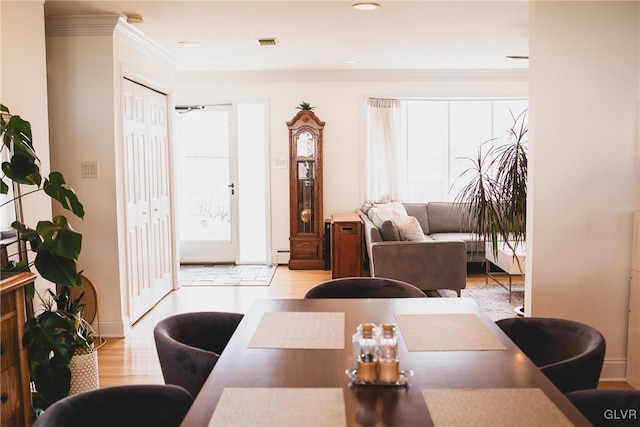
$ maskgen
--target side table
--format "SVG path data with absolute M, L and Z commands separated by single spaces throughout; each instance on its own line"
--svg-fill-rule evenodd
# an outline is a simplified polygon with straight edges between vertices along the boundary
M 512 292 L 512 276 L 524 276 L 526 257 L 526 248 L 524 242 L 517 246 L 515 252 L 515 257 L 510 248 L 504 243 L 500 244 L 497 253 L 497 257 L 494 256 L 492 243 L 488 242 L 485 247 L 485 252 L 486 272 L 485 283 L 488 283 L 489 277 L 498 284 L 509 291 L 509 302 L 511 302 Z M 495 265 L 502 270 L 502 273 L 491 272 L 491 264 Z M 498 276 L 508 276 L 508 289 L 506 284 L 499 280 Z
M 358 215 L 355 213 L 339 213 L 331 215 L 331 263 L 332 279 L 346 277 L 360 277 L 362 273 L 362 221 Z

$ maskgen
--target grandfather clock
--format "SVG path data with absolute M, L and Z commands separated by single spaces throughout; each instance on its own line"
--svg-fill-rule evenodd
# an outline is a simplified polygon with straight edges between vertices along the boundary
M 290 250 L 289 269 L 324 269 L 323 250 L 323 214 L 322 159 L 323 129 L 326 122 L 320 121 L 313 111 L 303 109 L 287 123 L 289 131 L 290 161 Z

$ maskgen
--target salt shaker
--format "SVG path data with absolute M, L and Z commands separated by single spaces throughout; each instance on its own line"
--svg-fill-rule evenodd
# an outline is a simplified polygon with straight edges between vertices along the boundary
M 382 335 L 380 341 L 379 370 L 379 380 L 385 382 L 393 382 L 398 381 L 399 377 L 398 339 L 397 337 L 395 324 L 382 324 Z
M 374 325 L 370 323 L 362 324 L 362 335 L 360 339 L 359 351 L 357 363 L 357 379 L 366 382 L 374 382 L 377 378 L 377 363 L 378 359 L 377 350 L 377 344 L 373 334 L 374 330 Z

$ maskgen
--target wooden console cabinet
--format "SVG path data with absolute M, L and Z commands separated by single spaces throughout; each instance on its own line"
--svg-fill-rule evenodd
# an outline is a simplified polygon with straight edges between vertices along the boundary
M 362 227 L 362 221 L 356 213 L 341 213 L 331 215 L 331 245 L 332 249 L 331 258 L 331 264 L 332 278 L 355 277 L 360 277 L 362 274 L 362 256 L 363 252 Z
M 36 275 L 32 273 L 19 273 L 2 279 L 0 283 L 0 333 L 1 337 L 0 350 L 1 380 L 0 389 L 0 405 L 1 409 L 0 426 L 31 427 L 31 407 L 30 378 L 26 351 L 22 345 L 22 340 L 24 325 L 26 321 L 25 294 L 25 286 L 35 280 Z

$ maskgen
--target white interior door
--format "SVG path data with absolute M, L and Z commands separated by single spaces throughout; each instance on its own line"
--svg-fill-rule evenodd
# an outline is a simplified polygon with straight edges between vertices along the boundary
M 180 261 L 184 263 L 205 262 L 236 262 L 236 256 L 236 158 L 236 146 L 231 124 L 233 111 L 231 104 L 221 106 L 210 106 L 200 109 L 179 111 L 177 115 L 181 164 L 179 203 L 179 223 L 178 230 L 180 245 Z
M 166 96 L 150 90 L 147 94 L 149 116 L 148 127 L 149 144 L 148 142 L 150 209 L 150 229 L 151 267 L 150 273 L 154 304 L 158 301 L 172 289 L 172 255 L 170 189 L 169 145 L 167 121 L 167 101 Z
M 171 288 L 172 265 L 171 261 L 170 210 L 167 111 L 167 103 L 166 96 L 123 78 L 124 179 L 126 206 L 126 259 L 127 285 L 130 321 L 133 323 L 157 303 Z

